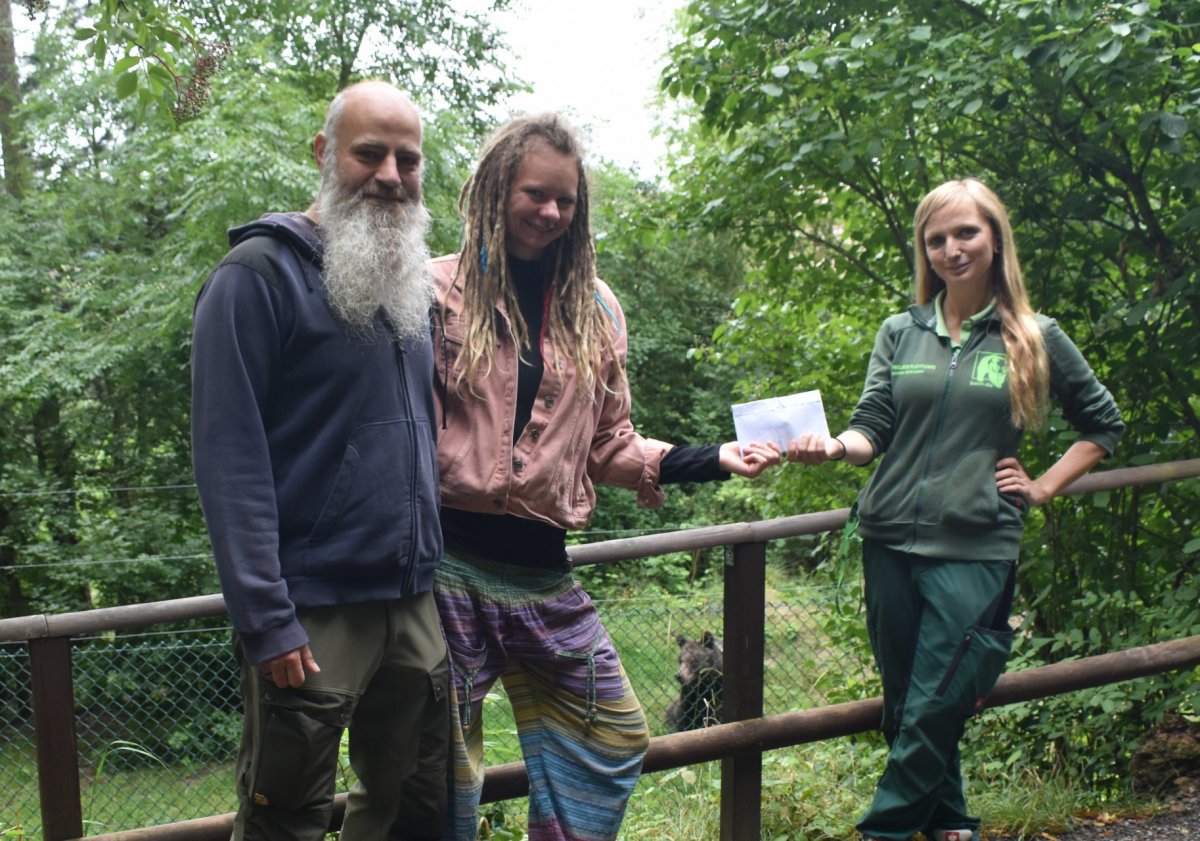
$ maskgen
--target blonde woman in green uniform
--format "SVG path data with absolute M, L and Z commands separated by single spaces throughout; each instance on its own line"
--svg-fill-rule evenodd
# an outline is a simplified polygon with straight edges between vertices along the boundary
M 1006 210 L 996 195 L 979 181 L 968 179 L 945 182 L 923 198 L 914 216 L 915 306 L 886 320 L 878 331 L 864 389 L 846 430 L 834 438 L 806 435 L 790 443 L 788 459 L 811 465 L 840 460 L 863 466 L 886 454 L 858 498 L 857 511 L 862 538 L 868 631 L 885 692 L 882 728 L 891 749 L 870 808 L 856 825 L 867 841 L 906 841 L 919 832 L 936 841 L 977 840 L 981 821 L 966 811 L 957 747 L 968 717 L 978 710 L 1004 668 L 1013 637 L 1008 623 L 1016 564 L 1026 511 L 1045 502 L 1112 453 L 1124 427 L 1115 401 L 1056 322 L 1031 311 Z M 1031 478 L 1016 456 L 1024 430 L 1043 422 L 1051 399 L 1080 436 L 1044 474 Z

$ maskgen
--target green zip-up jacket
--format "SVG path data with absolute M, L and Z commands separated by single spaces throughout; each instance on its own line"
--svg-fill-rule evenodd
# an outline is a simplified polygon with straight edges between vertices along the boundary
M 1015 560 L 1018 555 L 1026 511 L 1024 499 L 998 493 L 994 467 L 1000 459 L 1016 455 L 1024 430 L 1013 425 L 1007 378 L 1007 360 L 999 317 L 993 313 L 976 324 L 960 349 L 954 350 L 949 340 L 936 333 L 936 310 L 931 302 L 888 318 L 878 331 L 862 395 L 848 425 L 869 439 L 877 455 L 887 453 L 860 494 L 858 508 L 861 534 L 897 550 L 934 558 L 972 560 Z M 1095 443 L 1111 454 L 1125 427 L 1111 393 L 1099 382 L 1082 355 L 1053 319 L 1038 315 L 1050 366 L 1050 391 L 1068 423 L 1085 439 Z

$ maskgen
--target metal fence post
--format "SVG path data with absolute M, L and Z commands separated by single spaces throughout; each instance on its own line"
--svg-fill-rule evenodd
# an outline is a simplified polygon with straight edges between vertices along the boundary
M 724 676 L 722 718 L 727 722 L 760 718 L 763 714 L 766 542 L 738 544 L 727 557 L 724 580 Z M 723 758 L 721 777 L 721 841 L 758 841 L 761 833 L 762 756 L 760 751 L 747 751 Z
M 71 641 L 70 637 L 51 637 L 28 640 L 35 725 L 42 826 L 42 837 L 47 841 L 59 841 L 83 837 L 83 827 L 78 755 L 75 728 Z

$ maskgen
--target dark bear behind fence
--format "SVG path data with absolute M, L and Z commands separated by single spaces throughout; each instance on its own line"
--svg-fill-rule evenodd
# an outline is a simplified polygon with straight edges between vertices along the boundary
M 720 723 L 723 691 L 723 640 L 707 630 L 700 641 L 690 640 L 681 634 L 676 638 L 680 647 L 679 666 L 676 677 L 680 685 L 680 698 L 668 705 L 666 712 L 666 722 L 669 727 L 678 732 L 697 729 Z

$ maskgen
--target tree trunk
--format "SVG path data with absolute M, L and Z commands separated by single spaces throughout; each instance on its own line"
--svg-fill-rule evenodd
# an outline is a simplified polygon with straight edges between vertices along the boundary
M 11 0 L 0 0 L 0 144 L 3 150 L 4 183 L 6 192 L 18 199 L 22 197 L 28 181 L 28 164 L 18 111 L 21 101 L 20 80 L 16 58 Z

